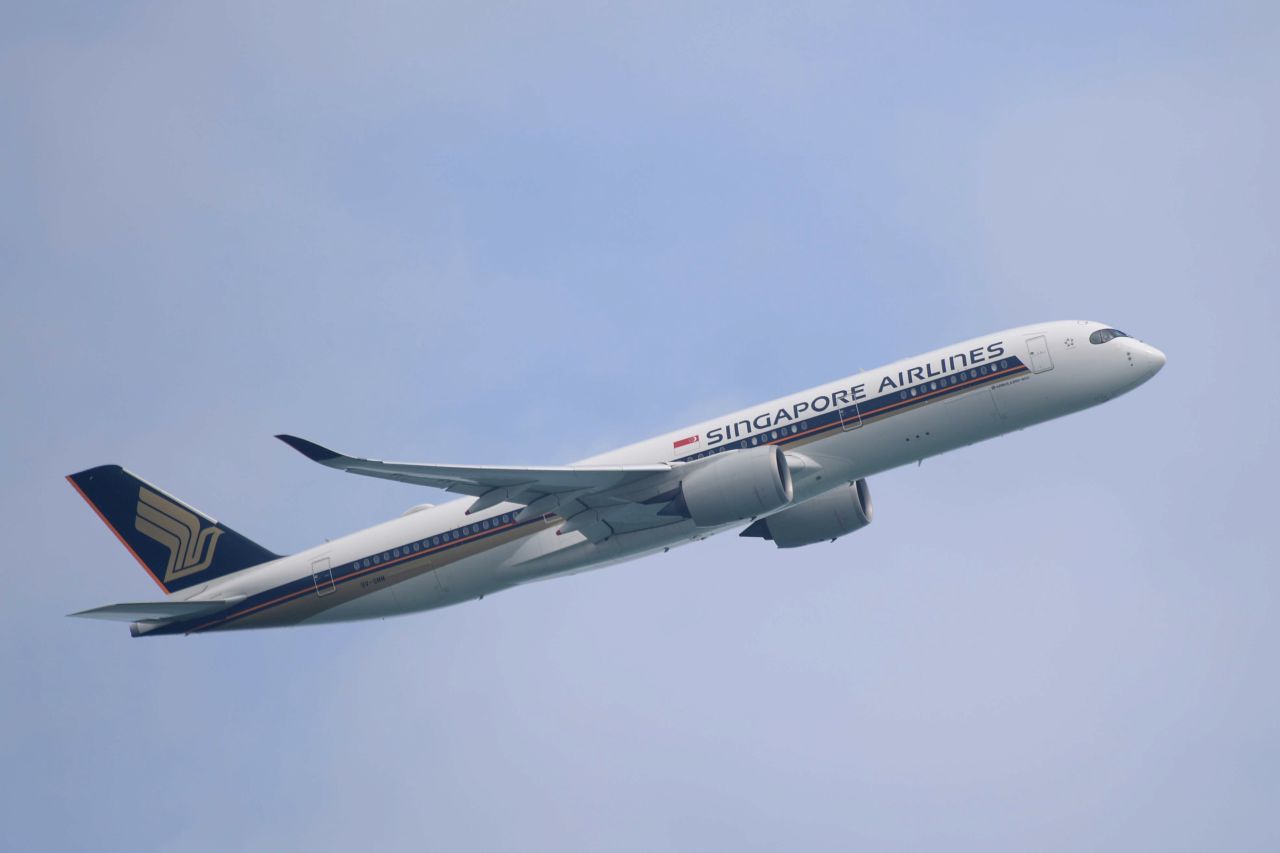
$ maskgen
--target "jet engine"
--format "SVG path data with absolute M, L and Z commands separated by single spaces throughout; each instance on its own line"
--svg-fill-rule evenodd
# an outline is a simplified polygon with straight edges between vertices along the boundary
M 675 500 L 683 503 L 682 509 L 699 527 L 710 527 L 739 521 L 773 511 L 789 503 L 794 495 L 791 472 L 782 449 L 772 444 L 728 453 L 692 469 L 682 481 L 680 496 Z
M 869 524 L 873 517 L 873 507 L 866 481 L 860 478 L 855 483 L 833 490 L 766 518 L 759 519 L 742 531 L 741 536 L 758 537 L 773 541 L 780 548 L 792 548 L 835 539 L 858 530 Z

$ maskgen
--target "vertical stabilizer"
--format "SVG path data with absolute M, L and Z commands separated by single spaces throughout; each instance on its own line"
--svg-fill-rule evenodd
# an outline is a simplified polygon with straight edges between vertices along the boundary
M 279 556 L 116 465 L 104 465 L 67 476 L 68 480 L 165 592 L 172 593 L 253 566 L 274 560 Z

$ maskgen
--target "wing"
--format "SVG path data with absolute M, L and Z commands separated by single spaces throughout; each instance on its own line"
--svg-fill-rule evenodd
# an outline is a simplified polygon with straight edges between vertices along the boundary
M 677 519 L 658 515 L 660 508 L 645 505 L 673 487 L 673 465 L 665 464 L 610 466 L 519 467 L 443 465 L 391 462 L 347 456 L 291 434 L 275 436 L 317 463 L 355 474 L 429 486 L 476 498 L 467 511 L 468 515 L 504 503 L 524 504 L 518 518 L 555 513 L 566 520 L 560 532 L 579 530 L 594 542 L 618 532 L 618 524 L 609 524 L 606 514 L 629 527 L 639 521 L 621 518 L 639 512 L 654 519 L 640 524 L 639 528 L 671 523 Z M 618 511 L 629 506 L 633 512 Z

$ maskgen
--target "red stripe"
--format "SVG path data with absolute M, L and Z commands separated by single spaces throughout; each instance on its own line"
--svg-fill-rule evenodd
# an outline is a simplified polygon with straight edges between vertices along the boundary
M 161 581 L 134 550 L 114 526 L 88 497 L 69 475 L 65 478 L 90 507 L 99 518 L 142 567 L 153 580 L 167 595 L 169 591 Z

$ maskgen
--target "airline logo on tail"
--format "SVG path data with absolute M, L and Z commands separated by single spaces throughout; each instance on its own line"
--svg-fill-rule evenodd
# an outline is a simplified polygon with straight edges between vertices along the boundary
M 135 527 L 139 532 L 165 546 L 169 553 L 164 583 L 205 570 L 211 565 L 218 540 L 224 531 L 212 526 L 203 528 L 198 516 L 160 494 L 140 486 L 136 512 Z

